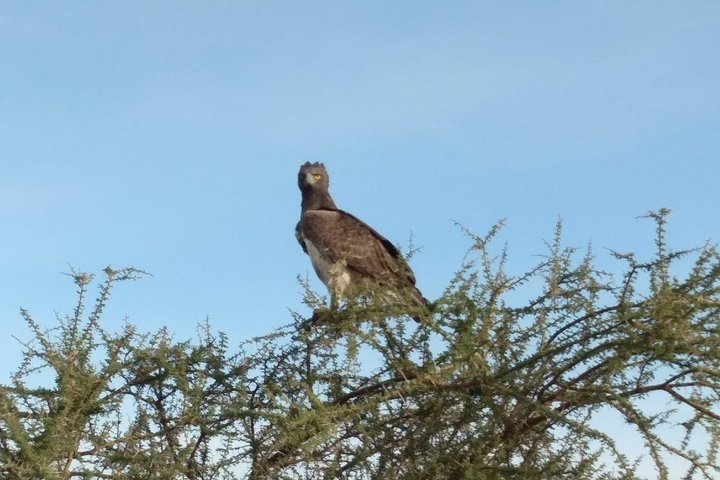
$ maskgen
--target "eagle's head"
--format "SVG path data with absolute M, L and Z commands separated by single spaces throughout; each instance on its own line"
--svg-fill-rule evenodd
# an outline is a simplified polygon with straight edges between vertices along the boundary
M 322 163 L 317 162 L 313 163 L 307 162 L 301 166 L 298 176 L 298 185 L 301 191 L 305 193 L 313 190 L 318 191 L 327 192 L 329 185 L 329 179 L 327 171 L 325 167 Z

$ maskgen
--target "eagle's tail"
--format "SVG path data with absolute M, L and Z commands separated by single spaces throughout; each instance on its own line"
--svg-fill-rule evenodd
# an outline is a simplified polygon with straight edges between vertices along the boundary
M 411 293 L 414 301 L 412 317 L 418 324 L 427 323 L 427 321 L 430 317 L 432 313 L 432 305 L 413 284 Z

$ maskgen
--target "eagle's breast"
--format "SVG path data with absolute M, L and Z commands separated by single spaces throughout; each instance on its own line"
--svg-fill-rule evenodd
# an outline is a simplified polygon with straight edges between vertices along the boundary
M 328 289 L 335 294 L 342 295 L 350 285 L 351 281 L 351 274 L 346 261 L 340 260 L 333 262 L 323 251 L 303 234 L 303 240 L 315 272 Z

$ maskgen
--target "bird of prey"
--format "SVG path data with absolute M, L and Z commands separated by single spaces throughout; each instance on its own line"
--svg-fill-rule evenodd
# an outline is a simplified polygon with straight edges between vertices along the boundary
M 298 176 L 298 184 L 302 195 L 301 216 L 295 231 L 296 237 L 304 252 L 308 254 L 315 271 L 330 293 L 332 306 L 336 308 L 341 299 L 352 301 L 358 297 L 378 299 L 383 302 L 408 306 L 411 312 L 426 312 L 428 303 L 415 285 L 416 281 L 413 272 L 397 248 L 388 240 L 358 218 L 336 207 L 329 193 L 329 178 L 324 164 L 307 162 L 301 166 Z

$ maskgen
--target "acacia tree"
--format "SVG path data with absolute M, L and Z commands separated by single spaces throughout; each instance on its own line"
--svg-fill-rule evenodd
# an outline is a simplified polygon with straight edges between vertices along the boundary
M 21 313 L 35 336 L 25 347 L 24 360 L 8 385 L 0 386 L 0 478 L 227 479 L 366 478 L 399 479 L 636 479 L 636 463 L 598 423 L 612 415 L 620 418 L 639 436 L 660 480 L 669 478 L 668 462 L 680 462 L 686 470 L 683 479 L 718 478 L 720 367 L 720 257 L 714 245 L 683 251 L 670 250 L 665 243 L 666 209 L 648 214 L 657 224 L 655 257 L 644 262 L 632 254 L 612 254 L 626 266 L 620 278 L 595 268 L 591 250 L 583 254 L 562 246 L 560 224 L 544 258 L 526 273 L 514 277 L 505 272 L 506 252 L 492 253 L 490 245 L 501 225 L 480 237 L 466 231 L 472 243 L 468 256 L 427 319 L 419 325 L 391 307 L 371 304 L 357 305 L 336 312 L 323 308 L 323 299 L 308 289 L 305 300 L 317 313 L 310 320 L 296 314 L 290 325 L 232 348 L 226 336 L 203 324 L 195 341 L 175 341 L 166 330 L 147 335 L 128 324 L 119 332 L 107 332 L 101 325 L 102 312 L 115 283 L 143 276 L 137 269 L 107 270 L 92 310 L 85 312 L 91 275 L 73 273 L 79 296 L 74 313 L 57 320 L 57 328 L 45 332 L 27 311 Z M 682 278 L 672 275 L 681 259 L 692 266 Z M 669 426 L 683 430 L 680 437 L 668 435 Z M 519 288 L 536 291 L 533 296 L 519 295 Z

